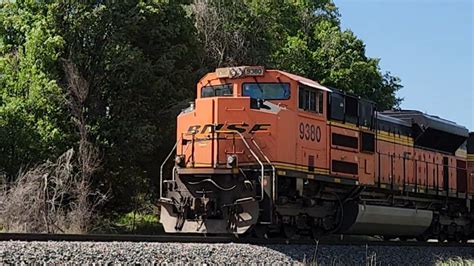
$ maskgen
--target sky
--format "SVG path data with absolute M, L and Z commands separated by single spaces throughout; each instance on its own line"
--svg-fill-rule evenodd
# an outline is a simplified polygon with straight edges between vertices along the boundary
M 366 54 L 371 57 L 381 59 L 380 64 L 382 71 L 389 71 L 394 75 L 400 77 L 403 87 L 396 96 L 404 98 L 400 108 L 418 110 L 450 120 L 467 127 L 470 131 L 474 131 L 474 36 L 473 18 L 474 8 L 473 0 L 333 0 L 340 11 L 342 28 L 351 30 L 366 43 Z

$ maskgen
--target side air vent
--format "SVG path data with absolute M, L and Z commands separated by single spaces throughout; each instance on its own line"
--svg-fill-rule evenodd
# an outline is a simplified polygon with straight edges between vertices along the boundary
M 460 160 L 456 160 L 457 162 L 456 174 L 457 178 L 457 188 L 458 192 L 460 192 L 465 193 L 467 190 L 467 169 L 466 171 L 467 166 L 466 161 Z
M 469 137 L 467 143 L 467 153 L 470 154 L 474 154 L 474 132 L 470 132 L 469 135 Z
M 336 160 L 332 160 L 332 171 L 335 172 L 343 173 L 353 175 L 358 175 L 358 164 L 356 163 L 347 162 L 343 161 Z
M 361 151 L 364 152 L 375 152 L 375 135 L 370 133 L 362 132 L 361 137 Z
M 336 133 L 332 133 L 332 143 L 333 145 L 346 147 L 354 149 L 358 149 L 358 138 L 345 135 L 338 134 Z

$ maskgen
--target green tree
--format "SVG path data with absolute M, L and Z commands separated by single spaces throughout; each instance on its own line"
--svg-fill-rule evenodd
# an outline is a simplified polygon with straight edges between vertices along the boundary
M 270 1 L 242 0 L 237 1 L 215 0 L 195 0 L 192 9 L 196 19 L 196 27 L 199 33 L 199 38 L 203 44 L 205 52 L 204 62 L 209 70 L 222 65 L 237 65 L 260 64 L 270 68 L 276 68 L 305 76 L 319 81 L 324 85 L 329 86 L 375 101 L 381 110 L 397 107 L 402 99 L 396 98 L 396 92 L 402 87 L 398 78 L 382 71 L 379 66 L 379 59 L 367 58 L 364 43 L 349 30 L 341 31 L 338 10 L 330 0 L 303 0 L 299 1 L 287 0 Z
M 323 84 L 376 102 L 379 110 L 385 110 L 398 107 L 401 99 L 396 97 L 395 93 L 402 87 L 398 78 L 382 72 L 379 66 L 379 59 L 370 58 L 365 55 L 365 44 L 349 30 L 341 31 L 340 27 L 332 22 L 323 20 L 314 25 L 313 32 L 309 35 L 299 34 L 287 37 L 287 43 L 278 51 L 274 54 L 273 62 L 276 67 L 300 74 L 319 81 Z
M 104 154 L 102 171 L 98 174 L 108 185 L 116 196 L 112 203 L 115 210 L 131 208 L 136 200 L 131 197 L 142 197 L 158 186 L 158 168 L 162 159 L 174 144 L 176 116 L 193 98 L 196 77 L 196 63 L 194 59 L 199 51 L 196 45 L 195 33 L 191 18 L 187 16 L 182 4 L 175 1 L 164 2 L 136 1 L 89 3 L 76 3 L 64 2 L 55 8 L 57 27 L 65 41 L 65 56 L 77 65 L 80 72 L 89 83 L 90 93 L 86 102 L 87 110 L 86 114 L 94 140 Z
M 36 1 L 18 1 L 13 4 L 5 3 L 1 5 L 0 14 L 0 152 L 0 171 L 4 171 L 9 179 L 13 178 L 20 167 L 59 155 L 65 147 L 68 138 L 69 123 L 64 118 L 64 96 L 57 80 L 59 76 L 58 68 L 55 63 L 63 50 L 64 40 L 57 32 L 49 27 L 52 16 L 48 11 L 50 6 Z
M 114 196 L 112 205 L 128 208 L 133 204 L 132 196 L 146 194 L 156 185 L 159 163 L 173 145 L 176 115 L 193 97 L 198 65 L 194 59 L 199 52 L 192 19 L 186 13 L 183 5 L 187 2 L 167 1 L 37 1 L 19 0 L 9 4 L 2 4 L 0 14 L 0 90 L 0 170 L 5 171 L 12 177 L 22 167 L 55 157 L 68 148 L 78 146 L 78 140 L 66 102 L 68 89 L 67 79 L 63 69 L 63 62 L 71 62 L 89 85 L 89 93 L 84 102 L 84 118 L 87 123 L 90 141 L 100 148 L 102 156 L 102 166 L 95 179 L 98 185 L 103 184 L 111 188 Z
M 215 1 L 201 0 L 195 0 L 190 7 L 194 20 L 199 40 L 205 52 L 201 59 L 202 66 L 209 71 L 213 71 L 215 67 L 237 65 L 253 65 L 265 63 L 271 48 L 271 42 L 269 41 L 272 37 L 266 29 L 266 17 L 254 12 L 245 0 L 219 0 Z

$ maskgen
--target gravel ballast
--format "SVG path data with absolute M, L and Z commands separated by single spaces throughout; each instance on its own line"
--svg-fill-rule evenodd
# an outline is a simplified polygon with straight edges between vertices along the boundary
M 474 263 L 474 248 L 444 247 L 413 247 L 341 246 L 327 246 L 321 245 L 316 249 L 316 245 L 257 245 L 232 243 L 224 244 L 178 243 L 110 242 L 36 242 L 6 241 L 0 243 L 0 264 L 38 263 L 69 264 L 96 263 L 100 264 L 121 263 L 145 263 L 152 264 L 165 263 L 174 264 L 178 263 L 187 264 L 271 264 L 278 263 L 289 264 L 314 262 L 314 257 L 319 265 L 356 265 L 369 264 L 373 265 L 402 264 L 432 265 L 442 261 L 458 261 L 462 260 Z

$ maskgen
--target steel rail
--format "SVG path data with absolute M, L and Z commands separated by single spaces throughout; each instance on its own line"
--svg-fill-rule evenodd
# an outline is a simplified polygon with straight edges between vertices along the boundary
M 171 235 L 167 234 L 157 235 L 101 234 L 43 234 L 21 233 L 0 233 L 0 241 L 41 241 L 56 241 L 79 242 L 160 242 L 164 243 L 168 242 L 175 243 L 235 243 L 265 245 L 315 245 L 317 240 L 309 239 L 296 239 L 292 240 L 281 238 L 275 238 L 265 239 L 246 237 L 238 238 L 232 235 L 224 236 L 183 235 Z M 443 242 L 445 243 L 431 242 L 405 241 L 358 240 L 345 240 L 323 239 L 318 241 L 318 245 L 339 246 L 388 246 L 399 247 L 403 246 L 418 247 L 467 247 L 474 248 L 474 242 L 463 243 Z
M 200 242 L 201 243 L 225 243 L 232 242 L 232 238 L 228 236 L 217 236 L 205 237 L 201 235 L 169 235 L 165 234 L 159 235 L 143 235 L 121 234 L 57 234 L 35 233 L 0 233 L 0 241 L 60 241 L 83 242 L 91 241 L 92 242 L 167 242 L 190 243 Z

